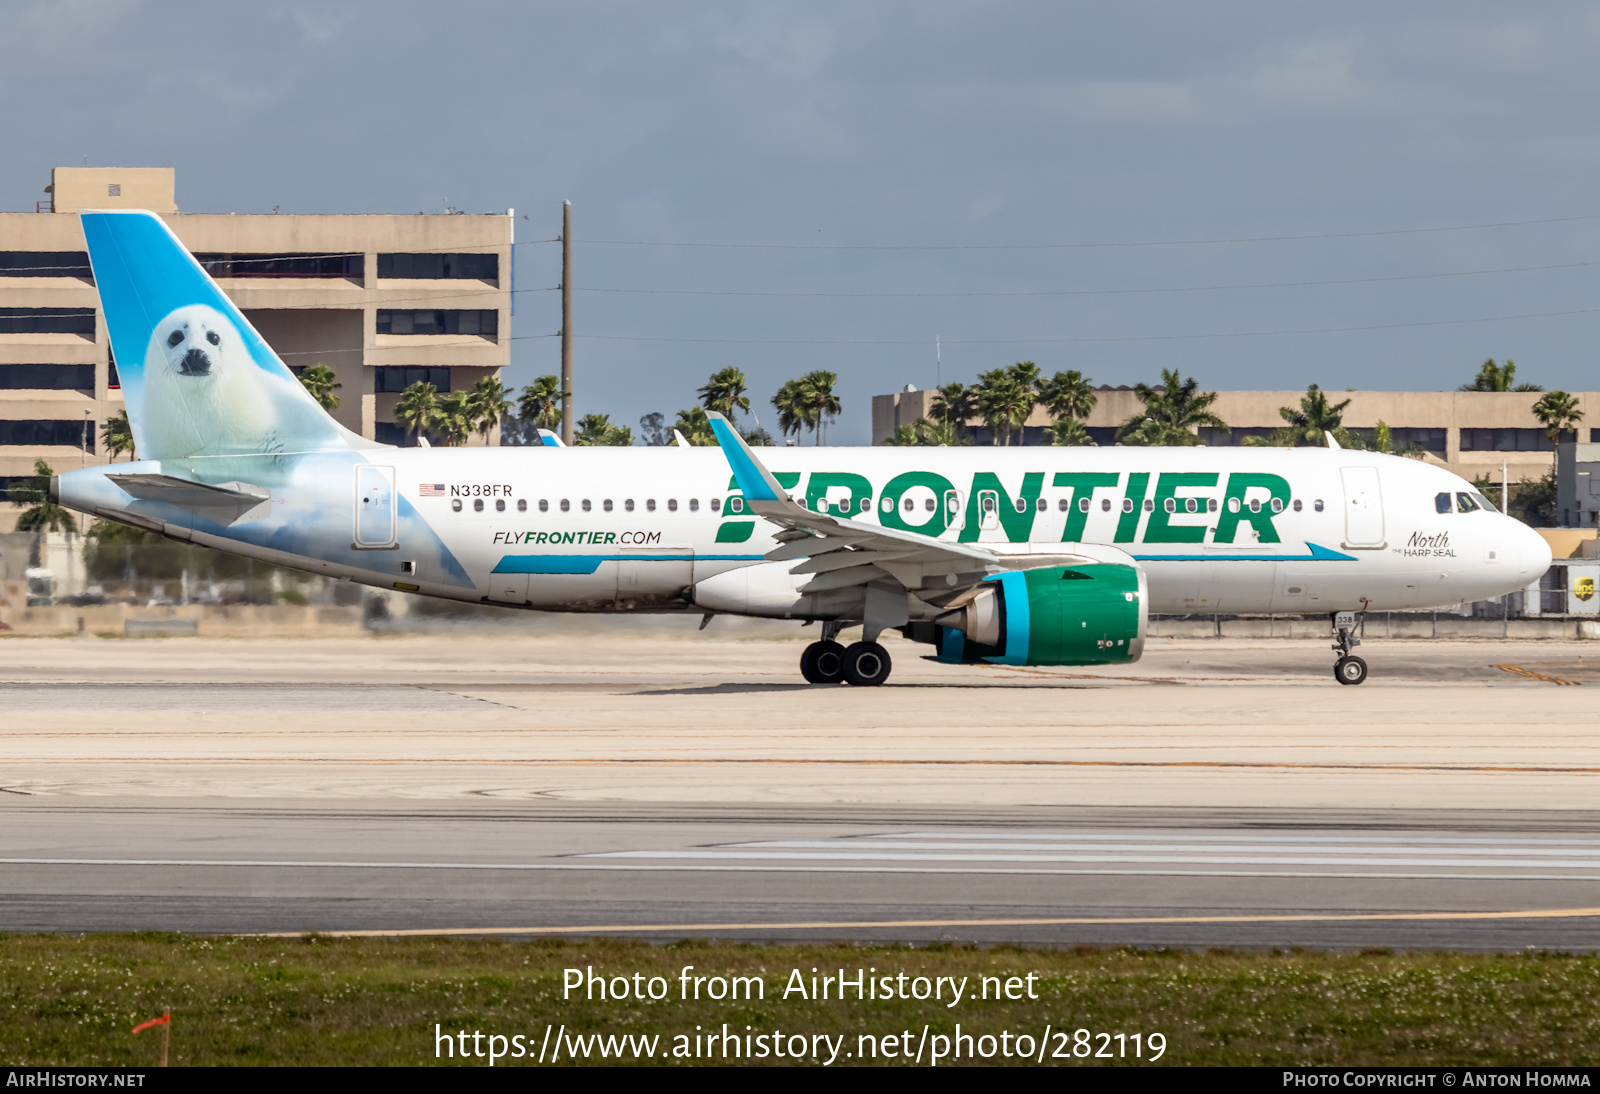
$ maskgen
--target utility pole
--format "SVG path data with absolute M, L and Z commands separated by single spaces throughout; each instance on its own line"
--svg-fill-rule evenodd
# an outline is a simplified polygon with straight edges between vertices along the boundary
M 1509 513 L 1508 496 L 1508 474 L 1507 461 L 1503 459 L 1501 467 L 1502 481 L 1502 494 L 1501 513 Z
M 566 200 L 563 204 L 561 301 L 562 313 L 561 338 L 561 363 L 562 417 L 561 434 L 563 443 L 570 447 L 574 442 L 574 419 L 572 361 L 572 263 L 571 202 Z

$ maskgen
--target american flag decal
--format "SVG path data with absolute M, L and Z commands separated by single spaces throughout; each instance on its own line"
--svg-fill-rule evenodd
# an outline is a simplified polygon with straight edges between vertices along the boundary
M 446 490 L 445 484 L 419 484 L 419 496 L 426 497 L 441 497 L 445 496 Z

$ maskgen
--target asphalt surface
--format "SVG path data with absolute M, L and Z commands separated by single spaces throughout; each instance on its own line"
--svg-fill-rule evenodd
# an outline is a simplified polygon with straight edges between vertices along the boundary
M 1496 949 L 1600 949 L 1600 809 L 1595 809 L 1594 671 L 1581 644 L 1389 643 L 1368 686 L 1350 690 L 1315 672 L 1326 657 L 1316 644 L 1177 645 L 1117 671 L 969 672 L 911 662 L 896 648 L 898 689 L 798 688 L 790 677 L 796 643 L 641 639 L 471 644 L 438 639 L 328 643 L 6 641 L 0 671 L 0 931 L 374 932 L 1048 943 Z

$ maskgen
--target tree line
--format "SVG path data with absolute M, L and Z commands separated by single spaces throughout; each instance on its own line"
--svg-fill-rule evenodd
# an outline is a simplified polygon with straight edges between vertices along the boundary
M 987 428 L 992 445 L 1022 443 L 1024 425 L 1038 407 L 1046 409 L 1051 421 L 1045 432 L 1052 445 L 1085 446 L 1096 444 L 1084 422 L 1098 402 L 1091 380 L 1075 369 L 1045 377 L 1034 362 L 1025 361 L 979 374 L 977 384 L 951 383 L 936 388 L 927 416 L 900 427 L 882 444 L 906 446 L 953 446 L 974 444 L 969 423 L 978 419 Z M 1232 428 L 1212 410 L 1218 393 L 1201 391 L 1197 379 L 1168 368 L 1158 384 L 1137 383 L 1133 391 L 1142 408 L 1116 428 L 1115 444 L 1151 446 L 1184 446 L 1205 444 L 1200 428 L 1228 434 Z M 1311 384 L 1297 405 L 1278 409 L 1284 424 L 1266 436 L 1248 435 L 1240 442 L 1247 446 L 1325 445 L 1330 433 L 1341 447 L 1420 457 L 1425 453 L 1419 445 L 1396 443 L 1390 425 L 1380 420 L 1371 432 L 1355 432 L 1343 426 L 1343 415 L 1351 400 L 1332 402 L 1318 384 Z M 1463 391 L 1542 393 L 1530 408 L 1553 445 L 1575 429 L 1583 417 L 1576 398 L 1566 392 L 1515 381 L 1515 362 L 1500 365 L 1490 358 L 1471 382 L 1460 386 Z

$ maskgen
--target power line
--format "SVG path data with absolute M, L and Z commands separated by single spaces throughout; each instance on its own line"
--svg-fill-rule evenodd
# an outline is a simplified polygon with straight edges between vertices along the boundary
M 1035 250 L 1161 247 L 1364 238 L 1463 231 L 1567 223 L 1600 219 L 1600 214 L 1566 217 L 1399 229 L 1269 236 L 1227 237 L 1145 241 L 1117 241 L 1017 244 L 811 244 L 731 243 L 598 239 L 583 239 L 583 243 L 628 246 L 728 249 L 847 251 L 902 251 Z
M 1322 287 L 1570 269 L 1600 266 L 1600 260 L 1569 263 L 1420 274 L 1322 280 L 1143 288 L 1059 290 L 852 292 L 778 292 L 774 291 L 618 288 L 583 287 L 584 292 L 660 295 L 820 298 L 940 298 L 1055 297 L 1181 293 L 1302 287 Z

